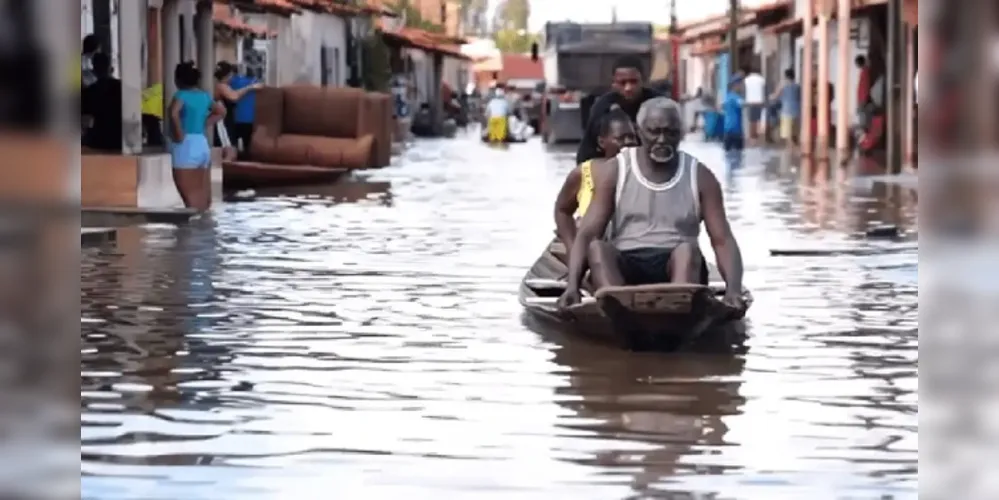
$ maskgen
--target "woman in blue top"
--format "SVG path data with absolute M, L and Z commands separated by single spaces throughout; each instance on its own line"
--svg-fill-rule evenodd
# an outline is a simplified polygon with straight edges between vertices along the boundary
M 209 171 L 212 153 L 207 134 L 225 115 L 225 110 L 222 105 L 213 101 L 211 94 L 198 88 L 202 76 L 193 62 L 185 62 L 177 65 L 174 77 L 178 90 L 172 99 L 169 109 L 170 122 L 171 150 L 174 180 L 186 207 L 204 211 L 210 207 L 211 199 L 210 176 Z

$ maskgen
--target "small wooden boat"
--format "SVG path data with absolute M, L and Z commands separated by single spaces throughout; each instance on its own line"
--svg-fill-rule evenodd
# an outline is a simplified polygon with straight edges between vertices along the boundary
M 567 324 L 572 331 L 637 350 L 674 351 L 690 345 L 709 332 L 731 333 L 743 329 L 742 315 L 721 302 L 725 287 L 716 268 L 710 265 L 711 285 L 673 284 L 609 287 L 596 290 L 584 282 L 582 302 L 562 312 L 555 303 L 564 291 L 567 272 L 564 247 L 557 241 L 549 245 L 524 277 L 519 292 L 520 303 L 530 313 Z M 752 295 L 747 291 L 743 291 L 747 306 L 752 303 Z
M 281 165 L 244 161 L 228 161 L 223 163 L 223 183 L 227 189 L 238 188 L 255 188 L 271 186 L 322 183 L 330 182 L 339 178 L 350 171 L 348 169 L 306 166 Z

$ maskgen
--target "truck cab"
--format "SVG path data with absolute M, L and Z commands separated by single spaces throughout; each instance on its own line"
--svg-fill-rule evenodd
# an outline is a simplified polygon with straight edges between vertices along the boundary
M 654 46 L 654 29 L 651 23 L 635 22 L 595 23 L 549 22 L 545 26 L 539 51 L 543 59 L 545 90 L 542 100 L 540 127 L 543 139 L 549 143 L 578 142 L 582 139 L 589 108 L 598 96 L 608 91 L 615 62 L 623 55 L 635 55 L 643 62 L 642 73 L 648 75 L 652 62 Z

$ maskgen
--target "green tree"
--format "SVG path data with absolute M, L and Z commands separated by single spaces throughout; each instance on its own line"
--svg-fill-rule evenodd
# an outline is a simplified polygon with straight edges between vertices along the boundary
M 419 10 L 411 4 L 410 0 L 398 0 L 392 9 L 395 13 L 405 18 L 405 27 L 415 28 L 430 32 L 439 33 L 443 33 L 445 28 L 438 23 L 430 20 L 425 20 Z
M 504 53 L 525 53 L 530 51 L 533 43 L 537 42 L 539 38 L 537 34 L 510 29 L 502 29 L 494 32 L 493 39 L 497 49 Z
M 481 36 L 488 34 L 488 17 L 487 15 L 489 4 L 488 0 L 459 0 L 462 24 L 464 29 L 464 33 L 471 35 L 477 35 Z
M 524 53 L 530 51 L 532 44 L 538 41 L 538 36 L 527 31 L 530 14 L 530 0 L 504 0 L 497 8 L 493 22 L 493 39 L 497 47 L 501 52 L 514 53 Z
M 530 0 L 503 0 L 501 4 L 497 7 L 493 27 L 494 31 L 506 29 L 525 31 L 527 30 L 530 16 Z

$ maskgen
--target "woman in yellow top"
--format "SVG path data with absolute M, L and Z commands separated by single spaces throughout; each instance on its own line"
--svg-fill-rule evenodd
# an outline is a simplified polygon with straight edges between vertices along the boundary
M 584 215 L 591 201 L 593 192 L 593 169 L 598 168 L 602 161 L 590 160 L 574 168 L 567 176 L 556 200 L 555 211 L 556 234 L 567 250 L 571 248 L 577 232 L 577 219 Z M 629 116 L 619 108 L 615 108 L 602 117 L 599 130 L 598 145 L 605 159 L 613 158 L 624 148 L 638 146 L 637 133 Z

